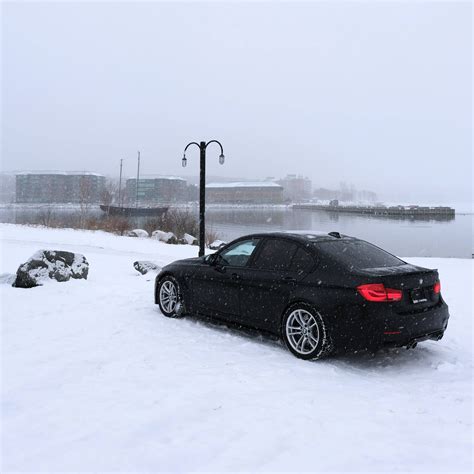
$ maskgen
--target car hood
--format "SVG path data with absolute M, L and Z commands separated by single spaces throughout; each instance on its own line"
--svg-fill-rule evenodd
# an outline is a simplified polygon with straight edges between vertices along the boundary
M 198 265 L 202 263 L 204 258 L 205 257 L 193 257 L 195 258 L 190 258 L 178 260 L 172 262 L 163 268 L 165 268 L 173 266 L 187 266 Z

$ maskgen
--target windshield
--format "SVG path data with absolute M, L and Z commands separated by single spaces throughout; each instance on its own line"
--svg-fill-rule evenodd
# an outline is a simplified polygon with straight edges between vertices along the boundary
M 383 250 L 367 242 L 359 240 L 337 240 L 333 241 L 319 242 L 315 244 L 323 253 L 327 254 L 344 265 L 353 268 L 362 269 L 388 267 L 404 265 L 405 262 Z

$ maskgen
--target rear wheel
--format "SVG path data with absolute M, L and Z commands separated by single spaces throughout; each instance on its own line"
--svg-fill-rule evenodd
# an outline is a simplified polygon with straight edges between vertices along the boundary
M 179 285 L 176 279 L 170 275 L 168 275 L 161 280 L 158 287 L 158 301 L 160 309 L 164 316 L 174 318 L 183 316 L 183 304 Z
M 305 304 L 297 304 L 289 308 L 284 314 L 282 328 L 282 336 L 288 348 L 296 357 L 307 360 L 314 359 L 320 359 L 330 353 L 330 344 L 326 326 L 321 313 L 310 306 Z

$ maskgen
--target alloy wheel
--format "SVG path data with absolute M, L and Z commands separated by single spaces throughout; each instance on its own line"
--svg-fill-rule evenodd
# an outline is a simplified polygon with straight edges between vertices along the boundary
M 320 336 L 319 327 L 316 318 L 309 312 L 303 309 L 295 309 L 289 316 L 286 323 L 286 335 L 289 343 L 296 352 L 302 355 L 306 355 L 311 353 L 315 350 L 319 343 Z
M 168 313 L 172 313 L 175 309 L 177 305 L 178 301 L 178 293 L 176 284 L 173 281 L 167 280 L 161 285 L 159 295 L 161 307 Z

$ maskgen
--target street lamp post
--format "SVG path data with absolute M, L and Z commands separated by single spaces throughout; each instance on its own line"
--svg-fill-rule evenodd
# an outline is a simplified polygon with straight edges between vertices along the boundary
M 222 165 L 225 159 L 222 146 L 220 142 L 216 140 L 212 140 L 207 143 L 202 141 L 199 143 L 195 142 L 191 142 L 185 147 L 182 160 L 182 165 L 184 168 L 187 164 L 186 151 L 192 145 L 198 146 L 200 150 L 200 188 L 199 211 L 199 256 L 204 256 L 205 250 L 205 185 L 206 177 L 205 179 L 206 167 L 206 150 L 208 145 L 212 143 L 216 143 L 219 145 L 221 153 L 219 156 L 219 163 Z

